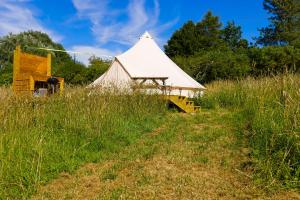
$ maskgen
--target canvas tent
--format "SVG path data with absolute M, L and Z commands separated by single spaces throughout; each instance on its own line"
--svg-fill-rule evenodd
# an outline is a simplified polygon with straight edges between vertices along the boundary
M 124 53 L 115 57 L 109 69 L 100 77 L 90 85 L 96 87 L 98 86 L 103 87 L 116 87 L 119 89 L 131 89 L 135 86 L 148 86 L 153 85 L 161 89 L 149 88 L 148 90 L 159 92 L 164 92 L 171 95 L 177 95 L 189 97 L 199 94 L 200 91 L 206 88 L 196 81 L 187 74 L 170 59 L 159 47 L 147 31 L 134 46 Z

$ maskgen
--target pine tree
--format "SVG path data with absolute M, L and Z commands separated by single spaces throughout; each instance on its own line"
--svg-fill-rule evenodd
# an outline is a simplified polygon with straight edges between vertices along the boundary
M 232 50 L 236 50 L 236 49 L 241 47 L 243 48 L 247 48 L 248 46 L 248 41 L 244 39 L 242 39 L 242 33 L 241 26 L 237 26 L 234 22 L 235 21 L 230 21 L 232 22 L 228 22 L 224 29 L 222 31 L 222 38 Z
M 221 35 L 221 29 L 222 25 L 219 20 L 219 17 L 213 15 L 211 11 L 208 11 L 206 15 L 204 16 L 203 20 L 198 23 L 197 22 L 196 29 L 197 37 L 199 41 L 198 42 L 197 51 L 198 51 L 202 49 L 214 48 L 221 45 L 222 44 Z
M 185 55 L 183 56 L 193 55 L 196 47 L 197 45 L 196 28 L 195 24 L 191 21 L 189 21 L 183 25 L 183 27 L 178 30 L 173 34 L 171 38 L 165 46 L 165 51 L 168 56 L 173 57 L 177 55 Z
M 222 25 L 219 21 L 219 17 L 215 16 L 209 11 L 199 23 L 195 24 L 194 22 L 190 21 L 186 23 L 178 30 L 174 33 L 168 42 L 165 46 L 165 50 L 166 54 L 170 57 L 174 57 L 179 55 L 182 56 L 189 56 L 193 55 L 199 51 L 203 49 L 215 48 L 225 43 L 223 41 L 221 38 L 221 29 Z
M 263 6 L 266 11 L 271 14 L 270 21 L 270 26 L 260 29 L 260 37 L 257 38 L 257 43 L 265 46 L 276 45 L 294 45 L 299 43 L 300 37 L 300 0 L 264 0 Z

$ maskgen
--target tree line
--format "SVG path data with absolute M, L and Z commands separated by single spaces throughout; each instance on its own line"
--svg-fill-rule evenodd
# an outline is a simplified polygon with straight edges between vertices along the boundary
M 269 19 L 270 23 L 267 27 L 259 29 L 260 33 L 259 37 L 255 37 L 255 43 L 250 43 L 245 39 L 242 38 L 242 28 L 231 21 L 223 27 L 219 18 L 209 11 L 200 22 L 195 23 L 191 21 L 186 22 L 181 28 L 174 32 L 172 36 L 165 46 L 165 52 L 170 57 L 181 67 L 198 81 L 204 83 L 220 79 L 239 79 L 250 75 L 255 77 L 273 75 L 288 71 L 294 73 L 299 72 L 300 66 L 300 0 L 265 0 L 263 3 L 264 8 L 270 15 Z
M 229 21 L 224 27 L 218 16 L 214 16 L 211 11 L 207 12 L 200 22 L 187 21 L 181 28 L 175 31 L 165 46 L 165 53 L 179 65 L 184 70 L 199 82 L 204 83 L 221 79 L 240 79 L 247 76 L 265 76 L 274 75 L 288 71 L 293 73 L 300 72 L 300 0 L 264 0 L 263 5 L 265 10 L 270 14 L 268 26 L 259 29 L 260 35 L 255 38 L 255 43 L 249 43 L 246 39 L 242 38 L 242 28 L 233 21 Z M 43 47 L 62 50 L 66 49 L 60 44 L 53 42 L 47 34 L 36 31 L 28 31 L 18 34 L 10 34 L 0 38 L 0 84 L 10 84 L 12 81 L 12 71 L 13 51 L 16 45 L 20 44 L 23 50 L 27 52 L 45 56 L 49 52 L 36 49 L 29 47 Z M 70 55 L 64 52 L 51 52 L 52 56 L 53 75 L 63 77 L 68 84 L 85 84 L 90 83 L 106 71 L 109 66 L 109 62 L 104 61 L 96 57 L 91 57 L 88 66 L 72 59 Z
M 50 52 L 52 57 L 52 75 L 62 77 L 64 78 L 66 83 L 73 84 L 86 84 L 92 82 L 102 74 L 108 69 L 110 63 L 100 58 L 94 56 L 90 57 L 88 66 L 85 65 L 73 59 L 68 53 L 64 52 L 50 51 L 41 50 L 34 47 L 42 47 L 52 49 L 62 50 L 65 51 L 64 47 L 60 44 L 53 42 L 51 38 L 45 33 L 37 31 L 27 31 L 17 34 L 9 34 L 6 36 L 0 38 L 0 85 L 8 85 L 12 83 L 13 65 L 13 51 L 17 45 L 21 45 L 22 51 L 33 54 L 42 56 L 46 56 Z

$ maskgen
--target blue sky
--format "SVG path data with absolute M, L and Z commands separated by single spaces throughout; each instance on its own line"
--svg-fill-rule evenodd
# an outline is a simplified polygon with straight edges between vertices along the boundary
M 251 41 L 253 37 L 258 36 L 257 29 L 266 26 L 268 16 L 262 5 L 263 0 L 0 0 L 0 37 L 10 32 L 15 33 L 31 29 L 38 30 L 48 33 L 56 42 L 62 43 L 67 50 L 91 53 L 98 56 L 105 55 L 115 55 L 124 51 L 136 42 L 141 34 L 147 30 L 152 34 L 161 47 L 165 44 L 175 30 L 182 26 L 187 20 L 200 21 L 207 11 L 211 10 L 213 14 L 219 16 L 222 23 L 226 24 L 227 21 L 234 20 L 236 24 L 242 26 L 243 33 L 243 37 Z M 77 56 L 81 61 L 86 63 L 90 54 L 81 54 Z

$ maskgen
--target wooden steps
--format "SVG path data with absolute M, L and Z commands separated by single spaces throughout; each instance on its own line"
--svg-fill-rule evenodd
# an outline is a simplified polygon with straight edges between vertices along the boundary
M 188 98 L 184 96 L 174 95 L 168 95 L 164 97 L 166 98 L 165 99 L 169 101 L 175 105 L 184 112 L 187 113 L 194 113 L 200 111 L 200 106 L 195 106 L 195 104 L 194 102 L 189 100 Z

